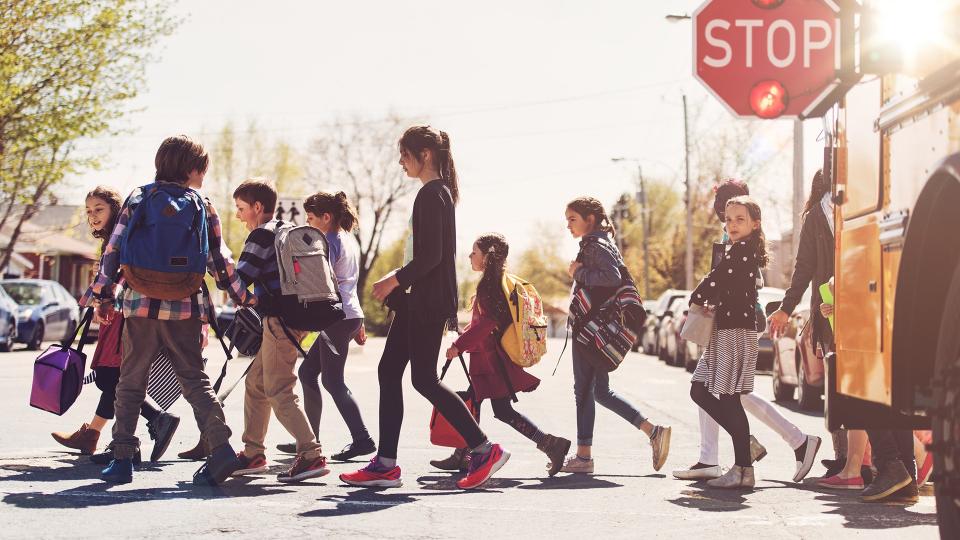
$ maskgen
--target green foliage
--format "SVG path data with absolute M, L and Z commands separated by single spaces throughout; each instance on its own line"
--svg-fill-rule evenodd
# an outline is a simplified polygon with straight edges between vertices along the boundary
M 361 294 L 361 302 L 364 313 L 366 330 L 369 335 L 386 336 L 391 321 L 388 310 L 372 296 L 372 289 L 373 283 L 389 272 L 402 266 L 404 252 L 405 238 L 400 238 L 381 251 L 370 272 L 373 279 L 368 281 Z
M 516 258 L 516 262 L 507 270 L 530 281 L 536 288 L 545 302 L 561 302 L 570 294 L 572 280 L 567 272 L 571 262 L 563 256 L 562 251 L 563 230 L 555 226 L 551 226 L 541 222 L 534 225 L 532 236 L 536 241 Z

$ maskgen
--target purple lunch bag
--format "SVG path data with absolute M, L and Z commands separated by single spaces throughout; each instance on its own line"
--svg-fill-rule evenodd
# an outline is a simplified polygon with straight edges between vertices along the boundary
M 83 386 L 83 380 L 86 364 L 86 355 L 82 352 L 93 315 L 93 308 L 88 308 L 78 326 L 81 337 L 77 348 L 73 350 L 72 346 L 77 334 L 71 335 L 69 343 L 50 345 L 35 361 L 30 403 L 31 406 L 59 415 L 63 415 L 77 399 Z

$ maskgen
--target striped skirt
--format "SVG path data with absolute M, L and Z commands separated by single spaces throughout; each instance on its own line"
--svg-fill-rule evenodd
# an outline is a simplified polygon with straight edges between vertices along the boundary
M 706 385 L 709 392 L 713 394 L 741 394 L 753 392 L 758 349 L 758 336 L 756 330 L 738 329 L 715 329 L 708 344 L 696 367 L 692 380 Z

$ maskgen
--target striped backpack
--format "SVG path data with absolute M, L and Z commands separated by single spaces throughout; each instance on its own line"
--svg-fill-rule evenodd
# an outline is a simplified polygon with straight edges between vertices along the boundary
M 502 285 L 512 316 L 512 323 L 501 335 L 501 345 L 512 362 L 521 367 L 529 367 L 537 364 L 546 352 L 547 319 L 544 314 L 541 297 L 534 286 L 529 282 L 515 275 L 504 273 Z

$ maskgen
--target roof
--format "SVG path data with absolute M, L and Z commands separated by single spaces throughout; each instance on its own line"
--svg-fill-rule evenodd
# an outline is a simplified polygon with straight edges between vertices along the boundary
M 50 255 L 78 255 L 94 261 L 97 257 L 98 243 L 89 235 L 83 215 L 83 208 L 78 205 L 54 205 L 42 208 L 35 216 L 22 225 L 15 251 L 22 254 L 31 253 Z M 0 232 L 0 246 L 7 246 L 16 224 L 16 209 L 7 224 Z

